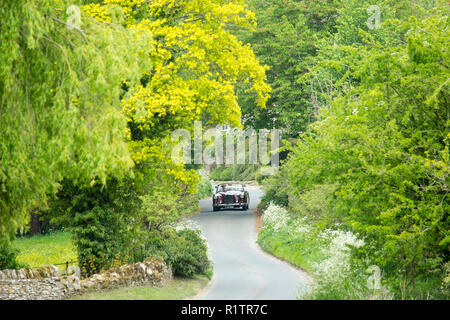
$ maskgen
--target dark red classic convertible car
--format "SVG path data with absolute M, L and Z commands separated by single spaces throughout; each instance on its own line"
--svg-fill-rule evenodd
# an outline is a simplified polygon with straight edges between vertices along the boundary
M 248 210 L 250 200 L 248 191 L 245 190 L 244 185 L 240 184 L 220 184 L 215 187 L 213 198 L 213 210 L 217 211 L 221 209 L 238 208 L 244 210 Z

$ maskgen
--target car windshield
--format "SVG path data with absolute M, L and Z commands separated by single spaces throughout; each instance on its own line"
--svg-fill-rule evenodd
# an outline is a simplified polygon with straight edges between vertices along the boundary
M 242 185 L 222 185 L 218 187 L 217 191 L 220 192 L 237 191 L 244 191 L 244 189 Z

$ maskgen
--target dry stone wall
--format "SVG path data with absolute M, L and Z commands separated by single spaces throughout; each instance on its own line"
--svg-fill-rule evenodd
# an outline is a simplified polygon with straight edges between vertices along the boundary
M 149 258 L 142 262 L 130 265 L 123 265 L 95 275 L 85 280 L 81 281 L 81 292 L 118 288 L 119 287 L 125 287 L 146 285 L 161 286 L 165 284 L 172 279 L 172 270 L 163 260 L 156 258 Z
M 43 267 L 30 269 L 8 270 L 0 270 L 0 300 L 32 300 L 45 299 L 49 300 L 62 299 L 68 291 L 65 285 L 60 269 L 55 266 L 45 266 Z
M 163 260 L 155 258 L 149 258 L 143 262 L 135 264 L 117 267 L 95 275 L 87 279 L 80 280 L 80 271 L 78 267 L 70 267 L 67 271 L 67 275 L 63 276 L 59 268 L 55 266 L 46 266 L 38 268 L 14 270 L 0 270 L 0 300 L 57 300 L 88 292 L 128 286 L 136 286 L 145 285 L 162 286 L 172 279 L 172 270 Z

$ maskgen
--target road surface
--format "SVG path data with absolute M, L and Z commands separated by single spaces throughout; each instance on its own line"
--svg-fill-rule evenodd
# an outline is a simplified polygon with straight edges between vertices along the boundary
M 200 205 L 202 209 L 200 214 L 191 219 L 198 222 L 208 242 L 214 267 L 214 277 L 206 288 L 193 299 L 217 300 L 221 299 L 240 300 L 283 300 L 296 299 L 300 293 L 308 287 L 310 279 L 307 274 L 272 256 L 262 251 L 256 242 L 257 237 L 256 228 L 256 217 L 251 210 L 256 207 L 263 193 L 259 187 L 247 187 L 250 194 L 250 207 L 249 211 L 231 210 L 213 212 L 211 199 L 201 200 Z

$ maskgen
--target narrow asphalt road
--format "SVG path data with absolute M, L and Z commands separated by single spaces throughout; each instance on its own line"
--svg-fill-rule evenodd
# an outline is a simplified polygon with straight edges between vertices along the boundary
M 296 299 L 300 293 L 307 288 L 310 279 L 307 274 L 272 256 L 262 251 L 256 242 L 257 237 L 256 228 L 256 216 L 250 210 L 256 207 L 263 193 L 259 187 L 246 187 L 250 194 L 250 209 L 246 211 L 231 210 L 212 212 L 212 199 L 201 200 L 200 205 L 202 209 L 200 214 L 191 219 L 199 223 L 208 242 L 214 267 L 214 276 L 208 287 L 193 299 L 218 300 L 222 299 L 239 300 L 283 300 Z

